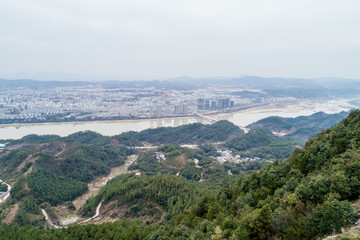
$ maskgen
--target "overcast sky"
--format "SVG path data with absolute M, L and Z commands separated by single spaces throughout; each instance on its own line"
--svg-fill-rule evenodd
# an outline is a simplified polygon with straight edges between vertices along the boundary
M 360 78 L 360 0 L 354 0 L 175 0 L 0 0 L 0 76 L 6 76 L 18 73 L 60 73 L 81 74 L 93 76 L 107 76 L 120 79 L 161 79 L 182 76 L 190 76 L 194 77 L 256 75 L 268 77 L 329 77 Z

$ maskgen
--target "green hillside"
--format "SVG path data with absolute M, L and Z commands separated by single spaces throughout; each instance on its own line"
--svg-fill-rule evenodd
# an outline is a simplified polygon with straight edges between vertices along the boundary
M 91 198 L 83 208 L 83 214 L 90 216 L 94 213 L 89 214 L 89 211 L 94 209 L 102 200 L 105 206 L 111 202 L 116 201 L 116 204 L 109 208 L 108 211 L 112 210 L 116 206 L 121 208 L 125 205 L 128 206 L 135 216 L 139 211 L 139 213 L 144 210 L 139 207 L 139 202 L 144 201 L 147 205 L 151 204 L 155 204 L 163 208 L 166 213 L 165 216 L 165 220 L 169 221 L 175 218 L 186 209 L 191 207 L 198 203 L 201 198 L 211 193 L 211 191 L 207 191 L 198 183 L 190 182 L 178 177 L 169 175 L 160 175 L 149 177 L 140 178 L 133 175 L 124 175 L 112 180 L 105 188 L 103 188 L 95 198 Z
M 156 149 L 145 152 L 139 154 L 137 162 L 129 166 L 129 170 L 136 170 L 140 172 L 142 176 L 149 176 L 169 174 L 181 176 L 189 180 L 192 180 L 198 182 L 202 178 L 207 180 L 202 183 L 204 187 L 211 189 L 215 189 L 225 184 L 234 183 L 240 175 L 248 174 L 253 170 L 259 170 L 265 165 L 269 163 L 269 161 L 265 159 L 254 161 L 246 161 L 238 163 L 231 161 L 220 163 L 214 158 L 220 156 L 215 147 L 211 145 L 200 145 L 198 149 L 192 149 L 181 147 L 178 145 L 165 145 Z M 156 152 L 163 154 L 166 159 L 157 159 Z M 194 163 L 197 158 L 198 164 Z M 229 175 L 229 171 L 231 171 L 231 175 Z
M 141 142 L 147 142 L 153 144 L 188 144 L 217 142 L 226 141 L 233 137 L 243 134 L 243 131 L 236 126 L 232 123 L 226 120 L 222 120 L 217 122 L 213 124 L 207 125 L 199 123 L 195 123 L 181 126 L 177 127 L 163 127 L 154 129 L 150 129 L 144 130 L 140 132 L 131 132 L 120 134 L 114 138 L 120 141 L 120 142 L 130 146 L 135 145 L 141 145 Z
M 261 170 L 245 176 L 241 176 L 235 184 L 223 184 L 219 189 L 213 190 L 204 183 L 187 180 L 181 176 L 158 175 L 141 177 L 130 175 L 124 175 L 114 179 L 83 207 L 83 214 L 92 216 L 98 203 L 103 202 L 103 217 L 120 215 L 125 218 L 135 221 L 121 220 L 114 223 L 104 223 L 99 225 L 75 226 L 57 230 L 35 229 L 31 227 L 23 228 L 12 226 L 0 226 L 0 234 L 8 239 L 36 239 L 189 239 L 317 239 L 337 232 L 354 224 L 357 218 L 357 208 L 360 192 L 360 111 L 355 111 L 334 127 L 323 131 L 306 143 L 303 149 L 296 149 L 293 155 L 282 162 L 275 162 L 266 166 Z M 255 148 L 283 142 L 275 136 L 266 136 L 266 131 L 256 130 L 265 139 L 261 144 L 255 141 L 249 145 L 241 141 L 236 142 L 239 149 Z M 259 139 L 255 136 L 248 139 Z M 176 148 L 171 151 L 181 150 Z
M 332 114 L 327 114 L 323 112 L 318 112 L 313 114 L 309 116 L 301 116 L 294 118 L 290 118 L 276 117 L 274 116 L 265 118 L 258 121 L 247 126 L 249 128 L 265 128 L 271 131 L 276 132 L 280 132 L 284 133 L 288 136 L 293 138 L 304 142 L 313 137 L 317 134 L 322 130 L 331 127 L 339 122 L 350 113 L 343 111 L 338 113 Z
M 5 224 L 30 225 L 40 227 L 47 226 L 40 209 L 45 208 L 49 213 L 53 212 L 52 216 L 57 223 L 57 211 L 66 216 L 79 214 L 79 209 L 84 203 L 76 204 L 76 210 L 73 202 L 92 189 L 87 186 L 94 181 L 110 173 L 111 168 L 123 165 L 128 156 L 135 153 L 138 155 L 136 164 L 131 165 L 129 169 L 140 172 L 144 176 L 148 175 L 169 174 L 182 176 L 187 179 L 197 182 L 204 176 L 207 180 L 206 184 L 211 185 L 213 189 L 227 181 L 235 182 L 237 176 L 251 169 L 258 169 L 265 163 L 239 164 L 229 164 L 221 165 L 208 156 L 216 154 L 216 149 L 211 146 L 201 146 L 198 150 L 183 148 L 177 145 L 163 145 L 156 150 L 165 153 L 167 159 L 160 164 L 155 155 L 155 151 L 138 152 L 133 148 L 123 145 L 134 145 L 142 139 L 132 141 L 125 138 L 109 137 L 90 131 L 73 133 L 65 138 L 54 135 L 28 135 L 19 140 L 9 141 L 7 145 L 11 150 L 4 149 L 0 154 L 0 178 L 11 184 L 12 188 L 10 200 L 0 206 L 0 222 Z M 158 144 L 171 138 L 175 139 L 171 134 L 175 134 L 176 139 L 187 139 L 191 133 L 192 139 L 189 143 L 202 140 L 203 142 L 225 140 L 242 133 L 240 129 L 227 121 L 223 121 L 211 125 L 193 124 L 176 128 L 164 128 L 141 132 L 145 136 L 155 131 L 161 132 L 164 137 Z M 195 165 L 194 158 L 200 158 L 199 166 Z M 234 176 L 228 176 L 229 169 L 233 172 Z M 154 211 L 160 211 L 161 207 L 155 207 Z M 64 212 L 63 207 L 70 208 Z M 5 189 L 6 185 L 0 187 Z
M 239 151 L 240 154 L 249 157 L 257 157 L 261 158 L 270 159 L 282 160 L 292 154 L 297 146 L 303 145 L 303 143 L 295 140 L 289 137 L 282 137 L 276 136 L 269 130 L 265 128 L 258 128 L 251 130 L 247 133 L 241 136 L 232 139 L 225 143 L 226 147 Z
M 20 140 L 11 142 L 11 146 L 15 150 L 5 150 L 1 152 L 0 159 L 0 178 L 12 185 L 10 200 L 0 206 L 0 222 L 10 222 L 17 225 L 35 225 L 39 227 L 43 225 L 43 217 L 39 209 L 48 206 L 57 206 L 66 202 L 72 201 L 83 194 L 88 191 L 88 183 L 100 176 L 108 174 L 111 168 L 117 166 L 124 164 L 127 156 L 134 153 L 134 150 L 120 146 L 107 145 L 110 138 L 91 132 L 80 132 L 64 138 L 57 136 L 45 136 L 29 135 Z M 13 219 L 8 217 L 14 215 Z

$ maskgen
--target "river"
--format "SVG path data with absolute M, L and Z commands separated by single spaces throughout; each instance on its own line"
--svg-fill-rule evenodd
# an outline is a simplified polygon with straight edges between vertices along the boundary
M 89 130 L 97 132 L 107 136 L 117 135 L 123 132 L 132 131 L 139 131 L 150 128 L 165 127 L 169 126 L 173 127 L 198 122 L 203 122 L 202 119 L 195 117 L 181 117 L 177 118 L 148 119 L 134 120 L 125 120 L 82 122 L 52 123 L 28 124 L 10 124 L 0 125 L 0 139 L 19 139 L 26 135 L 33 134 L 43 135 L 48 134 L 54 134 L 62 136 L 66 136 L 75 132 Z M 356 107 L 349 103 L 351 99 L 338 99 L 332 100 L 312 102 L 311 100 L 306 100 L 291 104 L 286 103 L 280 104 L 279 103 L 255 108 L 238 111 L 239 112 L 212 115 L 211 118 L 218 120 L 228 120 L 241 127 L 245 126 L 260 119 L 270 116 L 293 117 L 310 115 L 316 112 L 322 111 L 328 113 L 334 113 L 342 111 L 346 111 Z

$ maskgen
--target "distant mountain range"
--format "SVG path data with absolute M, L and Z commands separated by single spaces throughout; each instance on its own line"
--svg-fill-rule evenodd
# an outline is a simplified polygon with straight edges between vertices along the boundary
M 324 88 L 329 89 L 360 89 L 360 80 L 333 78 L 312 79 L 292 78 L 268 78 L 257 76 L 243 76 L 234 78 L 220 77 L 201 78 L 181 77 L 162 80 L 142 81 L 118 81 L 114 80 L 102 81 L 40 81 L 29 79 L 0 79 L 0 88 L 24 87 L 33 88 L 46 88 L 70 86 L 98 85 L 107 88 L 116 88 L 127 87 L 131 88 L 142 87 L 148 87 L 163 88 L 167 89 L 171 88 L 190 89 L 202 87 L 217 86 L 239 87 L 244 88 L 267 89 L 287 88 L 320 89 Z
M 125 88 L 149 88 L 153 87 L 159 89 L 172 89 L 185 90 L 197 88 L 195 86 L 189 85 L 185 83 L 178 82 L 164 81 L 152 80 L 154 81 L 104 81 L 100 82 L 78 81 L 40 81 L 28 79 L 13 79 L 15 80 L 0 79 L 0 89 L 19 88 L 42 89 L 62 87 L 87 86 L 97 86 L 102 87 L 106 89 Z

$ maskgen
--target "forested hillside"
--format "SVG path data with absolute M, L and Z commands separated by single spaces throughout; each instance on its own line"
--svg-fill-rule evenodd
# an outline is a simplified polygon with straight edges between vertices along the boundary
M 155 216 L 156 205 L 165 212 L 163 218 L 167 221 L 173 220 L 186 209 L 188 209 L 198 203 L 201 198 L 212 193 L 211 191 L 204 189 L 200 183 L 191 182 L 175 176 L 167 175 L 160 175 L 149 177 L 140 178 L 133 175 L 124 175 L 110 181 L 99 193 L 96 197 L 88 200 L 82 211 L 84 215 L 93 216 L 92 210 L 102 201 L 104 206 L 101 214 L 105 215 L 109 212 L 113 214 L 129 215 L 127 218 L 135 218 L 139 214 L 143 215 L 148 214 Z M 150 210 L 145 211 L 145 206 L 152 206 Z M 124 214 L 124 209 L 130 209 Z M 113 211 L 118 208 L 117 212 Z
M 137 219 L 141 221 L 120 220 L 114 223 L 104 223 L 100 225 L 74 226 L 65 229 L 53 230 L 36 230 L 30 227 L 22 228 L 11 226 L 0 226 L 0 233 L 10 239 L 26 239 L 26 235 L 40 239 L 111 239 L 115 237 L 119 239 L 318 239 L 352 225 L 358 217 L 356 207 L 359 199 L 360 189 L 360 111 L 355 111 L 334 127 L 323 131 L 306 143 L 303 149 L 296 149 L 293 155 L 282 162 L 276 161 L 249 175 L 239 176 L 237 183 L 221 184 L 219 189 L 213 189 L 203 182 L 198 182 L 181 176 L 159 175 L 151 169 L 143 169 L 144 176 L 123 175 L 112 180 L 95 197 L 90 199 L 82 209 L 82 214 L 91 216 L 100 201 L 103 205 L 100 211 L 103 218 L 112 219 L 119 217 L 129 219 Z M 282 140 L 270 135 L 264 130 L 256 130 L 247 137 L 255 141 L 248 143 L 243 139 L 232 140 L 235 147 L 240 150 L 252 147 L 256 148 L 270 145 L 282 144 Z M 196 152 L 188 152 L 179 147 L 168 145 L 160 149 L 169 158 L 182 155 L 192 158 Z M 182 166 L 170 161 L 168 165 L 181 172 Z M 201 151 L 215 154 L 214 149 L 203 147 Z M 256 142 L 256 133 L 260 133 L 262 143 Z M 19 159 L 27 155 L 18 152 Z M 24 204 L 31 209 L 32 203 Z M 137 167 L 142 168 L 139 160 Z M 154 152 L 149 153 L 152 157 Z
M 257 129 L 252 129 L 247 133 L 241 136 L 232 139 L 225 143 L 226 147 L 239 151 L 239 153 L 248 157 L 257 157 L 267 159 L 283 160 L 293 153 L 296 147 L 300 147 L 304 144 L 289 137 L 282 137 L 276 136 L 269 130 L 265 128 L 255 128 Z
M 207 201 L 196 209 L 192 210 L 188 219 L 193 219 L 197 217 L 209 220 L 213 225 L 214 229 L 218 228 L 219 238 L 250 239 L 266 239 L 273 237 L 284 239 L 314 239 L 331 233 L 340 231 L 341 227 L 348 226 L 355 222 L 356 215 L 351 203 L 353 201 L 357 202 L 360 192 L 360 157 L 359 153 L 360 141 L 360 111 L 354 111 L 349 116 L 335 127 L 321 132 L 318 136 L 306 144 L 304 149 L 299 149 L 290 157 L 286 161 L 269 165 L 259 172 L 255 172 L 249 176 L 241 179 L 235 186 L 221 190 L 215 199 Z M 198 225 L 189 220 L 185 225 L 192 229 L 196 229 Z M 215 217 L 211 212 L 214 205 L 219 207 Z
M 91 132 L 80 132 L 64 138 L 57 136 L 45 136 L 29 135 L 20 140 L 14 141 L 10 145 L 14 150 L 2 152 L 0 156 L 0 175 L 2 180 L 7 180 L 13 187 L 11 190 L 11 199 L 1 206 L 0 213 L 0 221 L 5 222 L 9 221 L 14 224 L 21 225 L 41 225 L 42 218 L 40 208 L 46 208 L 46 206 L 56 206 L 75 199 L 88 191 L 88 183 L 98 177 L 109 173 L 112 167 L 123 165 L 128 155 L 133 154 L 134 150 L 120 146 L 107 145 L 110 139 L 99 134 Z M 14 217 L 9 218 L 12 214 L 12 210 Z
M 272 117 L 268 117 L 260 120 L 247 126 L 249 128 L 265 128 L 275 132 L 286 134 L 288 136 L 301 141 L 306 141 L 315 136 L 322 130 L 331 127 L 339 122 L 350 113 L 343 111 L 338 113 L 332 114 L 327 114 L 323 112 L 318 112 L 309 116 L 301 116 L 294 118 Z
M 199 123 L 195 123 L 172 128 L 173 127 L 164 127 L 153 129 L 149 129 L 139 132 L 129 132 L 121 134 L 115 137 L 118 141 L 122 143 L 130 146 L 135 145 L 139 145 L 143 142 L 147 142 L 153 144 L 191 144 L 200 143 L 202 144 L 212 142 L 219 142 L 226 141 L 232 138 L 243 134 L 243 131 L 232 123 L 226 120 L 222 120 L 210 125 L 207 125 Z
M 167 141 L 177 141 L 190 143 L 226 140 L 239 135 L 243 132 L 230 122 L 224 121 L 210 125 L 195 124 L 174 128 L 162 128 L 136 133 L 144 137 L 131 138 L 123 137 L 107 137 L 97 133 L 88 131 L 75 133 L 65 137 L 61 137 L 54 135 L 29 135 L 17 140 L 7 142 L 7 147 L 0 155 L 0 177 L 11 184 L 11 198 L 5 204 L 1 205 L 0 222 L 4 224 L 29 225 L 40 227 L 47 226 L 40 210 L 45 209 L 51 216 L 52 221 L 57 224 L 61 223 L 57 215 L 63 215 L 63 220 L 70 216 L 78 217 L 80 208 L 85 202 L 81 198 L 91 192 L 97 179 L 108 175 L 111 168 L 123 165 L 128 156 L 135 153 L 137 161 L 129 167 L 129 171 L 136 171 L 146 176 L 165 174 L 178 175 L 192 181 L 198 182 L 202 178 L 206 178 L 206 184 L 214 189 L 226 181 L 235 182 L 236 177 L 252 169 L 259 169 L 266 162 L 262 160 L 255 163 L 246 163 L 241 165 L 229 164 L 222 165 L 209 156 L 217 155 L 216 148 L 210 145 L 200 145 L 198 149 L 183 148 L 178 145 L 163 145 L 156 150 L 164 153 L 167 159 L 161 162 L 156 159 L 155 151 L 143 150 L 139 153 L 131 146 L 136 145 L 142 145 L 146 136 L 159 132 L 162 137 L 153 142 L 160 145 Z M 155 208 L 150 208 L 161 217 L 164 210 L 155 204 Z M 199 165 L 195 165 L 195 158 L 199 159 Z M 229 176 L 228 170 L 232 170 L 233 176 Z M 7 184 L 0 188 L 6 190 Z M 149 218 L 148 222 L 156 221 Z M 139 217 L 140 220 L 146 217 Z M 115 220 L 122 217 L 118 216 Z M 191 135 L 191 139 L 187 139 Z

